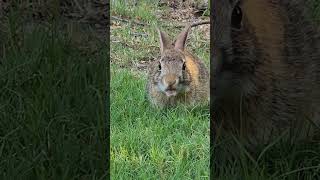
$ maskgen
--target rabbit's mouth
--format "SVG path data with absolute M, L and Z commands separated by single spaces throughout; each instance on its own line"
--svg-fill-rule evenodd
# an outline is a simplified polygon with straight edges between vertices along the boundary
M 165 92 L 166 96 L 171 97 L 172 96 L 176 96 L 177 95 L 177 91 L 172 89 L 168 89 L 170 90 L 165 90 Z

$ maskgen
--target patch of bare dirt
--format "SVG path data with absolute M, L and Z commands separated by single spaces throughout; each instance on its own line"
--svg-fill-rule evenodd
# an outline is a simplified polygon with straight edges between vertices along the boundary
M 180 22 L 188 22 L 193 21 L 200 18 L 208 7 L 207 1 L 192 1 L 188 0 L 182 1 L 172 0 L 162 0 L 158 5 L 170 7 L 168 12 L 160 11 L 157 12 L 157 16 L 162 19 L 167 20 L 172 20 Z
M 150 62 L 154 61 L 158 58 L 147 58 L 147 57 L 142 59 L 138 62 L 133 64 L 135 65 L 134 66 L 137 70 L 142 71 L 146 71 Z

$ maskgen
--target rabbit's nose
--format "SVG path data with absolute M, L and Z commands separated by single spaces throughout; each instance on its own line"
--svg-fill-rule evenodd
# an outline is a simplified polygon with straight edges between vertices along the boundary
M 164 77 L 164 84 L 169 87 L 175 86 L 178 82 L 178 78 L 176 76 L 172 75 L 168 75 Z

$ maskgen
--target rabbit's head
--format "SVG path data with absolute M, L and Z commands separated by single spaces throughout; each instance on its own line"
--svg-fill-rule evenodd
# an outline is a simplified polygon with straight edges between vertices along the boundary
M 184 54 L 184 49 L 187 36 L 190 26 L 188 26 L 178 35 L 175 42 L 170 41 L 167 35 L 163 32 L 158 29 L 160 39 L 160 43 L 161 57 L 157 62 L 157 72 L 154 78 L 154 82 L 157 86 L 159 91 L 165 93 L 167 97 L 175 96 L 181 92 L 185 92 L 189 90 L 188 86 L 190 83 L 190 76 L 188 72 L 187 67 L 186 60 Z
M 215 0 L 213 6 L 213 49 L 212 68 L 213 76 L 211 79 L 213 88 L 212 88 L 214 96 L 213 100 L 220 97 L 232 96 L 241 94 L 243 95 L 254 94 L 257 89 L 257 83 L 254 78 L 257 72 L 262 72 L 263 70 L 259 69 L 267 64 L 276 63 L 281 56 L 283 37 L 283 24 L 281 21 L 280 12 L 271 1 L 259 0 Z M 260 79 L 261 83 L 266 79 Z

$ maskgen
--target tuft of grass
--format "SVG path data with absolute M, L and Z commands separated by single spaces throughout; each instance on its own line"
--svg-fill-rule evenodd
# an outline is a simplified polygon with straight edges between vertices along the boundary
M 127 18 L 139 20 L 149 23 L 155 21 L 156 19 L 156 15 L 154 14 L 154 10 L 156 10 L 157 6 L 157 1 L 151 0 L 136 1 L 118 0 L 115 0 L 111 1 L 111 14 L 114 15 Z
M 310 13 L 313 20 L 316 21 L 317 24 L 320 25 L 320 1 L 318 0 L 308 0 L 310 1 L 306 1 L 308 2 L 308 6 L 310 7 Z

